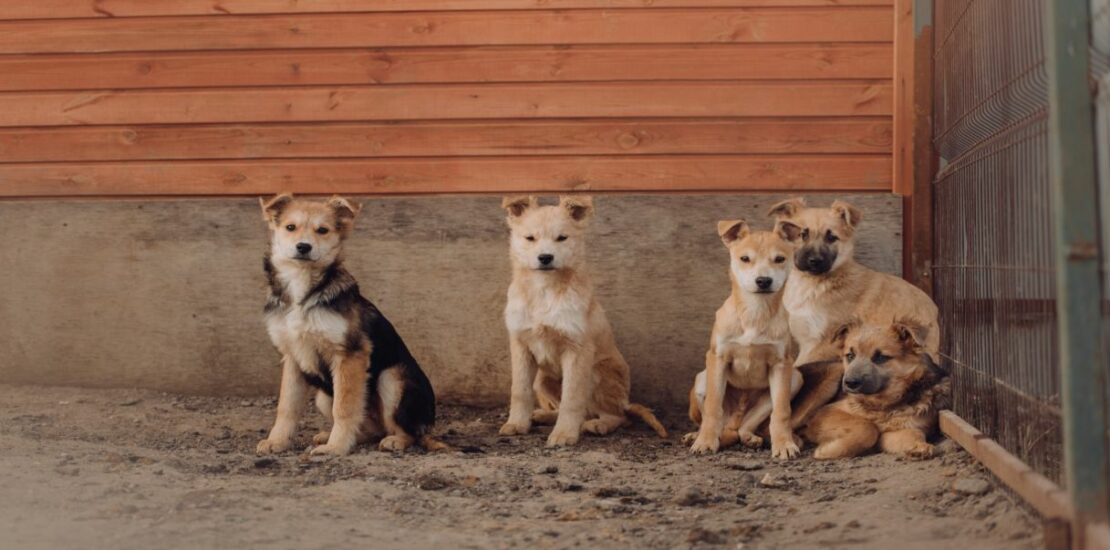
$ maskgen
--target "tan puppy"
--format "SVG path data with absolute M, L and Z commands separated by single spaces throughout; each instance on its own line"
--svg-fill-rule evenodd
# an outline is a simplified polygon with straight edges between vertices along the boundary
M 895 276 L 874 271 L 856 262 L 853 257 L 855 232 L 862 219 L 861 213 L 848 203 L 835 200 L 829 208 L 808 208 L 801 198 L 792 198 L 774 205 L 769 213 L 776 221 L 776 233 L 795 244 L 794 269 L 784 291 L 783 304 L 788 312 L 791 332 L 800 349 L 796 364 L 807 374 L 806 391 L 794 406 L 791 424 L 795 428 L 804 424 L 811 414 L 835 396 L 844 370 L 837 361 L 838 350 L 829 344 L 826 336 L 835 332 L 837 328 L 859 318 L 864 324 L 883 324 L 897 318 L 924 328 L 928 336 L 922 347 L 936 360 L 939 347 L 938 310 L 932 300 L 920 289 Z
M 595 298 L 592 284 L 584 269 L 585 261 L 584 233 L 593 209 L 591 197 L 562 197 L 558 206 L 540 206 L 534 197 L 505 198 L 502 205 L 507 211 L 511 237 L 512 277 L 505 314 L 509 335 L 512 366 L 511 406 L 508 421 L 499 429 L 502 435 L 526 434 L 534 422 L 555 424 L 547 442 L 548 446 L 564 446 L 576 444 L 582 431 L 604 435 L 627 423 L 629 413 L 639 416 L 663 438 L 667 433 L 648 408 L 629 402 L 630 378 L 628 366 L 618 349 L 605 312 Z
M 704 373 L 700 374 L 692 392 L 691 412 L 700 402 L 700 429 L 690 449 L 696 453 L 713 452 L 738 440 L 750 446 L 759 446 L 763 441 L 753 433 L 769 414 L 772 455 L 777 458 L 792 458 L 800 452 L 789 424 L 791 399 L 801 386 L 802 378 L 793 368 L 794 346 L 791 338 L 786 310 L 782 305 L 782 288 L 788 277 L 793 246 L 772 232 L 752 232 L 742 219 L 718 222 L 718 233 L 730 253 L 729 273 L 732 291 L 729 297 L 717 311 Z M 704 402 L 697 397 L 704 394 Z
M 813 456 L 818 459 L 846 458 L 861 455 L 878 445 L 884 452 L 922 458 L 933 456 L 934 448 L 927 441 L 927 436 L 936 429 L 939 409 L 946 408 L 950 389 L 950 381 L 945 372 L 936 365 L 924 347 L 928 337 L 923 327 L 901 322 L 883 325 L 845 325 L 832 339 L 842 351 L 842 364 L 845 369 L 843 398 L 820 409 L 804 429 L 805 437 L 818 445 Z

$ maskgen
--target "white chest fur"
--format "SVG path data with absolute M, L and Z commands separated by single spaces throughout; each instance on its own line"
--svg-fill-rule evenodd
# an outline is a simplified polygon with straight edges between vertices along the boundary
M 320 358 L 329 360 L 333 350 L 344 343 L 348 327 L 345 318 L 327 309 L 318 307 L 306 309 L 300 306 L 291 306 L 272 313 L 267 317 L 267 327 L 272 343 L 283 353 L 292 356 L 304 372 L 313 373 L 317 371 Z
M 789 324 L 791 332 L 798 344 L 804 350 L 819 341 L 828 331 L 828 319 L 818 301 L 820 290 L 817 285 L 809 284 L 798 284 L 793 281 L 788 281 L 784 291 L 783 304 L 789 315 Z
M 510 287 L 509 297 L 505 313 L 506 325 L 511 334 L 529 331 L 540 332 L 549 330 L 576 340 L 586 333 L 589 311 L 589 297 L 570 289 L 561 291 L 543 288 L 534 289 L 528 292 L 516 287 Z

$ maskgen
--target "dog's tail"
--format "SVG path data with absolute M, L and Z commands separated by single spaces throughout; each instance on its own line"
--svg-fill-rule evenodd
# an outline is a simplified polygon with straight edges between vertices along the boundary
M 426 434 L 420 437 L 419 442 L 420 446 L 424 448 L 426 451 L 431 452 L 448 451 L 452 449 L 450 445 L 431 436 L 431 435 Z
M 631 402 L 626 409 L 626 413 L 633 415 L 639 418 L 655 431 L 660 437 L 664 439 L 668 437 L 667 431 L 655 416 L 651 410 L 645 406 Z

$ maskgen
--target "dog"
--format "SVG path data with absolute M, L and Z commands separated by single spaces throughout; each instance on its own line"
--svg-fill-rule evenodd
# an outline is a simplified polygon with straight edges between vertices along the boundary
M 585 270 L 585 231 L 593 210 L 592 198 L 583 196 L 562 196 L 558 206 L 539 206 L 536 197 L 507 197 L 502 203 L 510 230 L 510 251 L 512 274 L 505 314 L 510 343 L 512 371 L 511 403 L 508 419 L 500 429 L 500 434 L 508 436 L 529 433 L 532 423 L 555 424 L 546 442 L 549 447 L 575 445 L 583 431 L 598 435 L 605 435 L 628 423 L 629 414 L 638 416 L 664 438 L 667 432 L 648 407 L 629 402 L 630 380 L 629 366 L 619 351 L 605 313 L 595 296 L 592 283 Z
M 899 321 L 880 325 L 849 324 L 840 328 L 831 339 L 841 350 L 841 359 L 845 372 L 842 398 L 821 408 L 803 430 L 804 438 L 818 445 L 813 455 L 817 460 L 854 457 L 869 451 L 878 445 L 883 452 L 918 458 L 932 457 L 935 449 L 926 439 L 936 429 L 939 409 L 948 407 L 950 380 L 945 370 L 937 366 L 925 347 L 928 340 L 927 329 L 912 322 Z
M 790 272 L 789 258 L 793 252 L 793 246 L 773 232 L 753 232 L 743 220 L 726 220 L 718 223 L 718 234 L 730 253 L 731 295 L 717 311 L 704 371 L 698 375 L 691 393 L 691 418 L 700 423 L 699 431 L 693 438 L 691 453 L 715 452 L 722 446 L 729 446 L 739 441 L 749 446 L 760 447 L 764 441 L 753 432 L 770 416 L 770 433 L 772 456 L 779 458 L 794 458 L 800 451 L 790 426 L 790 401 L 802 385 L 802 377 L 793 367 L 793 357 L 796 353 L 781 292 Z
M 795 244 L 794 269 L 784 290 L 783 303 L 789 315 L 790 332 L 800 348 L 796 364 L 806 378 L 802 396 L 794 402 L 791 425 L 795 430 L 804 424 L 814 412 L 837 395 L 843 373 L 836 348 L 828 344 L 826 336 L 855 319 L 872 324 L 884 324 L 897 317 L 924 328 L 927 337 L 923 347 L 936 363 L 939 347 L 938 308 L 928 295 L 918 288 L 898 277 L 872 270 L 856 262 L 853 257 L 855 233 L 862 220 L 860 211 L 848 203 L 836 200 L 828 208 L 809 208 L 801 198 L 791 198 L 770 207 L 769 214 L 775 221 L 775 233 Z
M 347 455 L 361 442 L 384 435 L 379 444 L 381 450 L 401 451 L 418 442 L 428 451 L 447 448 L 428 434 L 435 420 L 435 397 L 433 387 L 392 325 L 371 302 L 361 295 L 356 281 L 342 265 L 342 249 L 361 207 L 343 198 L 334 197 L 324 202 L 297 200 L 290 194 L 281 194 L 267 201 L 260 200 L 263 216 L 269 227 L 270 247 L 263 261 L 270 292 L 264 311 L 269 337 L 282 356 L 282 373 L 276 420 L 267 438 L 257 444 L 258 454 L 278 453 L 290 449 L 310 386 L 315 389 L 315 404 L 333 427 L 314 436 L 311 454 Z

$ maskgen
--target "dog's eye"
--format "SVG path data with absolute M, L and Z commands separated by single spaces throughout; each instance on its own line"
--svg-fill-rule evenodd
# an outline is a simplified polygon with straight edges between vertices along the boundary
M 834 243 L 840 239 L 834 234 L 830 231 L 826 234 L 825 239 L 826 243 Z
M 316 229 L 316 233 L 322 235 L 326 235 L 329 231 L 330 230 L 326 227 L 320 227 Z
M 854 360 L 856 357 L 854 350 L 850 350 L 846 353 L 845 357 L 849 362 Z
M 524 238 L 528 241 L 532 241 L 534 242 L 536 240 L 534 236 L 530 235 L 528 236 L 527 236 Z
M 296 228 L 297 227 L 293 224 L 290 224 L 285 226 L 286 230 L 291 232 L 295 230 Z
M 777 256 L 773 259 L 776 264 L 780 264 L 786 261 L 784 256 Z
M 886 362 L 891 359 L 891 357 L 883 354 L 879 351 L 876 351 L 871 359 L 874 364 L 882 364 Z
M 750 261 L 750 257 L 745 255 L 740 257 L 740 260 L 745 263 L 749 263 Z
M 803 240 L 808 240 L 810 234 L 809 229 L 804 229 L 801 234 Z
M 556 239 L 556 241 L 561 242 L 567 240 L 568 237 L 565 235 L 559 235 Z

